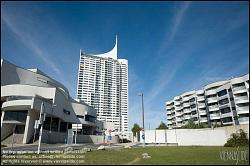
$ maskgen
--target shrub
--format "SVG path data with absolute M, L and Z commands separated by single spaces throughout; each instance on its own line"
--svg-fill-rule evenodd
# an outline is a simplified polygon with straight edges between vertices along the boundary
M 223 145 L 226 147 L 232 147 L 245 146 L 249 146 L 249 139 L 247 137 L 247 133 L 245 132 L 241 129 L 238 131 L 240 132 L 232 133 L 230 137 L 227 141 L 228 142 Z

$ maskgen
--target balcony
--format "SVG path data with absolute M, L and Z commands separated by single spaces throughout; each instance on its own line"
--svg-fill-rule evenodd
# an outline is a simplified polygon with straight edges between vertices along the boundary
M 190 105 L 196 104 L 196 103 L 195 99 L 194 101 L 190 101 Z
M 217 97 L 210 97 L 212 98 L 207 98 L 207 103 L 210 103 L 217 102 Z
M 184 115 L 184 119 L 186 120 L 187 119 L 191 119 L 192 118 L 191 115 Z
M 204 91 L 203 90 L 199 90 L 198 89 L 197 94 L 200 95 L 204 94 Z
M 200 118 L 200 122 L 204 122 L 203 123 L 208 121 L 206 117 L 202 118 Z
M 174 101 L 174 105 L 176 105 L 176 106 L 181 104 L 181 102 L 179 101 Z
M 203 97 L 197 97 L 197 101 L 204 101 L 206 99 Z
M 167 124 L 170 125 L 172 124 L 172 121 L 167 121 Z
M 228 103 L 224 103 L 226 104 L 219 104 L 219 108 L 223 109 L 222 108 L 230 107 L 230 104 Z
M 188 103 L 183 103 L 183 107 L 189 107 L 191 105 Z
M 175 98 L 174 96 L 174 100 L 178 101 L 179 100 L 182 98 L 180 96 L 176 96 Z
M 170 115 L 171 113 L 171 111 L 167 111 L 167 115 Z
M 187 97 L 183 97 L 183 102 L 189 101 L 190 97 L 189 96 Z
M 199 111 L 199 115 L 206 115 L 207 114 L 205 110 L 203 111 Z
M 223 122 L 222 121 L 223 125 L 227 125 L 235 123 L 233 121 L 229 121 L 227 122 Z
M 232 117 L 233 116 L 231 112 L 227 113 L 222 114 L 221 112 L 221 118 L 230 117 Z
M 171 109 L 175 106 L 173 105 L 168 105 L 167 104 L 166 109 Z
M 238 118 L 239 124 L 249 124 L 249 117 L 241 117 L 243 118 Z
M 206 106 L 203 102 L 202 104 L 198 104 L 198 108 L 205 108 Z
M 182 116 L 183 114 L 183 112 L 178 112 L 177 114 L 176 112 L 176 117 Z
M 197 110 L 195 106 L 194 108 L 190 108 L 191 111 L 196 111 Z
M 210 119 L 212 120 L 216 119 L 220 119 L 220 114 L 218 113 L 214 114 L 210 114 Z
M 177 123 L 178 122 L 182 122 L 182 118 L 176 118 Z
M 183 109 L 184 113 L 191 113 L 191 110 L 189 109 L 184 109 L 184 111 Z
M 249 102 L 248 96 L 241 96 L 237 97 L 235 96 L 234 100 L 236 104 L 241 103 L 245 103 Z
M 228 97 L 227 93 L 226 95 L 220 96 L 218 96 L 218 100 L 220 100 L 228 98 Z
M 169 120 L 173 118 L 173 116 L 167 116 L 168 121 Z
M 178 106 L 180 107 L 175 107 L 175 110 L 178 111 L 182 110 L 182 107 Z
M 242 107 L 237 107 L 237 109 L 236 109 L 238 114 L 244 114 L 249 113 L 249 106 L 246 106 Z
M 239 93 L 243 93 L 246 92 L 246 87 L 245 86 L 242 86 L 238 87 L 234 87 L 233 90 L 234 95 L 235 94 Z
M 208 90 L 206 91 L 206 95 L 210 95 L 218 93 L 215 91 L 217 90 L 211 89 L 213 90 Z
M 209 111 L 218 111 L 219 109 L 218 105 L 213 105 L 215 106 L 211 106 L 207 107 L 209 108 Z

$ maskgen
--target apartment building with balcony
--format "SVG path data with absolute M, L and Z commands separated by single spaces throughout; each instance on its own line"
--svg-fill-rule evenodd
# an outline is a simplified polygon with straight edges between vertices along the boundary
M 85 53 L 80 50 L 80 56 L 78 76 L 77 93 L 77 98 L 82 100 L 89 105 L 94 107 L 97 111 L 97 119 L 103 122 L 105 127 L 105 131 L 111 130 L 117 134 L 122 135 L 128 132 L 128 80 L 128 61 L 125 59 L 118 59 L 117 50 L 117 36 L 116 41 L 114 48 L 108 52 L 101 54 L 96 55 Z
M 167 124 L 169 128 L 179 128 L 186 124 L 187 124 L 188 120 L 192 120 L 196 124 L 206 124 L 211 127 L 216 124 L 223 125 L 230 125 L 249 124 L 249 74 L 246 75 L 239 77 L 212 83 L 205 86 L 202 89 L 183 93 L 182 95 L 174 97 L 173 99 L 165 103 L 167 119 Z

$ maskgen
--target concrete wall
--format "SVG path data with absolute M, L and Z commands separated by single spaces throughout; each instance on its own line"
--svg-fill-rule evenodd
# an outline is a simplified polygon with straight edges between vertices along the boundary
M 53 130 L 50 134 L 48 130 L 43 130 L 42 141 L 40 142 L 45 143 L 52 143 L 50 144 L 59 143 L 65 143 L 65 138 L 67 138 L 67 135 L 65 131 L 65 133 L 61 132 L 53 132 Z
M 227 141 L 231 134 L 236 132 L 237 130 L 242 129 L 246 132 L 248 133 L 248 139 L 249 137 L 249 126 L 247 125 L 239 125 L 237 126 L 230 126 L 217 128 L 213 129 L 209 128 L 203 129 L 183 129 L 161 130 L 146 130 L 145 133 L 145 142 L 148 143 L 178 143 L 178 145 L 183 146 L 201 145 L 202 146 L 223 146 Z M 141 142 L 143 142 L 142 139 Z
M 67 135 L 65 131 L 65 133 L 59 132 L 53 132 L 53 130 L 50 134 L 49 131 L 45 130 L 43 130 L 42 142 L 45 143 L 65 143 L 65 138 L 67 138 Z M 76 139 L 77 143 L 107 143 L 108 138 L 107 137 L 106 135 L 105 139 L 104 141 L 104 136 L 88 135 L 80 135 L 78 134 Z M 112 143 L 118 143 L 119 141 L 119 137 L 117 136 L 112 136 L 111 144 Z M 75 140 L 73 136 L 73 145 L 75 142 Z
M 4 123 L 2 124 L 1 133 L 1 140 L 3 140 L 4 139 L 12 133 L 13 133 L 14 124 L 8 124 Z

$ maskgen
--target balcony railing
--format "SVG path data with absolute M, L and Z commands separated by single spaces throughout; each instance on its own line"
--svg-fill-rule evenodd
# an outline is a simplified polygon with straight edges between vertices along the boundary
M 195 99 L 194 101 L 190 101 L 190 105 L 195 104 L 196 104 L 196 103 Z
M 205 104 L 198 104 L 198 108 L 202 108 L 206 107 Z
M 199 97 L 198 96 L 197 101 L 202 101 L 206 99 L 203 97 Z
M 176 116 L 182 116 L 183 114 L 183 112 L 178 112 L 177 111 Z
M 192 111 L 189 109 L 184 109 L 183 112 L 186 113 L 190 113 Z
M 244 100 L 248 100 L 248 97 L 246 96 L 238 96 L 240 97 L 236 97 L 234 98 L 235 102 L 239 102 Z
M 231 112 L 222 114 L 221 115 L 222 118 L 227 117 L 231 117 L 232 115 L 232 113 Z
M 174 110 L 178 111 L 182 109 L 182 107 L 179 106 L 174 108 L 176 109 Z
M 215 105 L 207 107 L 209 108 L 209 111 L 218 110 L 219 109 L 218 105 Z
M 238 119 L 240 123 L 245 122 L 249 122 L 249 117 L 241 117 L 243 118 L 238 118 Z
M 217 97 L 210 97 L 212 98 L 207 98 L 208 103 L 215 102 L 217 102 Z
M 182 118 L 176 118 L 177 123 L 178 122 L 182 121 Z
M 188 103 L 183 103 L 183 107 L 189 107 L 191 105 Z
M 206 111 L 199 111 L 199 115 L 206 115 L 207 114 Z
M 211 119 L 216 118 L 220 118 L 220 114 L 218 113 L 214 114 L 210 114 L 210 117 Z
M 167 118 L 168 120 L 174 118 L 171 116 L 167 116 Z
M 191 115 L 184 115 L 184 119 L 191 119 Z
M 241 90 L 245 90 L 247 88 L 245 86 L 242 86 L 238 87 L 234 87 L 233 90 L 235 92 Z
M 242 107 L 237 107 L 237 113 L 240 114 L 249 113 L 249 106 L 246 106 Z
M 200 122 L 207 122 L 207 118 L 200 118 Z

